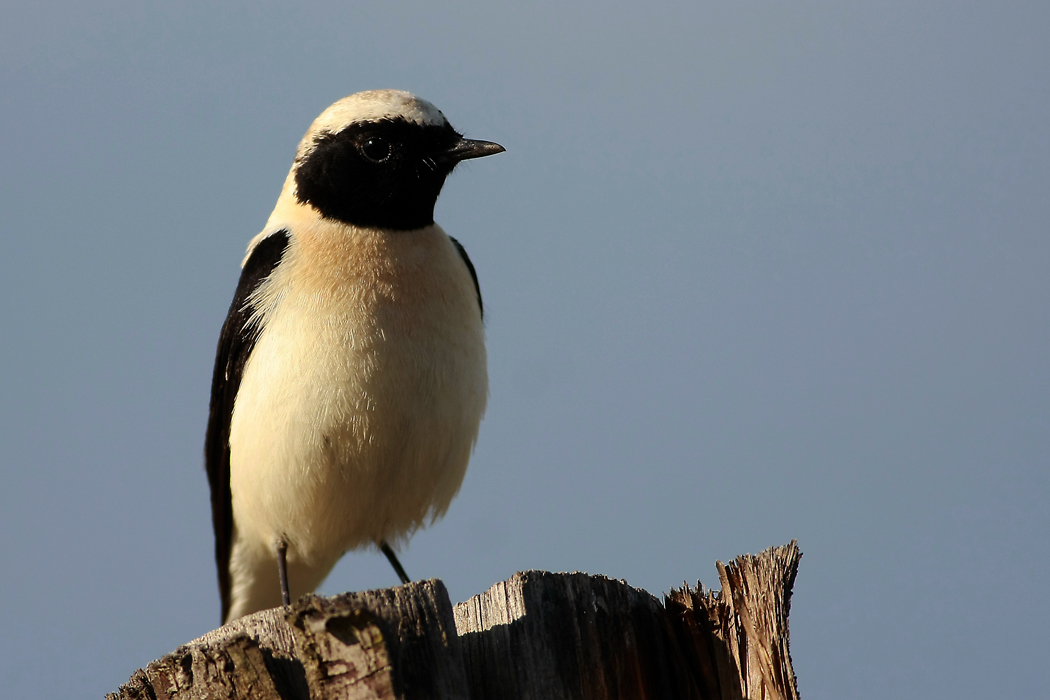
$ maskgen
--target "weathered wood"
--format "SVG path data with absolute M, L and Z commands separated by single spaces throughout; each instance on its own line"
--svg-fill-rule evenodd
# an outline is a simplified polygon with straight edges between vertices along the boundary
M 789 648 L 788 620 L 791 593 L 801 556 L 796 540 L 787 545 L 767 550 L 758 555 L 743 555 L 727 565 L 717 562 L 722 591 L 706 591 L 699 581 L 695 590 L 685 586 L 669 593 L 665 601 L 683 653 L 687 656 L 697 684 L 705 698 L 716 700 L 736 700 L 740 698 L 778 700 L 798 700 L 797 683 L 791 663 Z
M 473 698 L 532 698 L 605 700 L 615 698 L 699 698 L 660 600 L 648 593 L 607 577 L 525 571 L 454 608 Z
M 295 605 L 250 615 L 199 638 L 135 673 L 111 700 L 209 698 L 313 699 L 368 698 L 558 699 L 679 698 L 705 700 L 799 700 L 789 654 L 787 624 L 791 591 L 801 554 L 795 543 L 718 565 L 722 592 L 705 591 L 702 584 L 671 591 L 662 602 L 647 592 L 602 576 L 525 571 L 452 608 L 442 582 L 433 580 L 390 589 L 330 597 L 304 596 Z
M 323 670 L 325 675 L 333 675 L 322 663 L 331 664 L 331 650 L 338 650 L 341 645 L 323 641 L 322 631 L 339 638 L 342 645 L 350 647 L 346 653 L 353 653 L 354 643 L 365 645 L 365 636 L 355 634 L 357 622 L 373 625 L 369 632 L 372 648 L 384 642 L 396 696 L 409 700 L 445 698 L 452 699 L 467 698 L 464 692 L 465 682 L 452 608 L 447 591 L 440 580 L 433 580 L 359 594 L 348 593 L 328 598 L 313 596 L 303 597 L 292 609 L 304 611 L 304 623 L 288 619 L 297 635 L 308 627 L 316 636 L 318 648 L 317 663 L 303 665 Z M 314 698 L 345 697 L 340 694 L 312 694 Z M 309 601 L 310 607 L 303 609 L 304 601 Z
M 440 580 L 431 580 L 383 590 L 346 594 L 325 598 L 309 594 L 288 608 L 278 608 L 249 615 L 194 640 L 137 672 L 119 692 L 106 697 L 112 700 L 166 699 L 176 700 L 206 698 L 308 700 L 312 698 L 464 698 L 465 681 L 448 594 Z

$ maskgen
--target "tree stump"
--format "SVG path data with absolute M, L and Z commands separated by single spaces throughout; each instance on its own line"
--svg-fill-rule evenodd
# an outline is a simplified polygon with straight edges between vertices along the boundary
M 795 543 L 717 564 L 723 591 L 708 591 L 701 585 L 672 590 L 663 601 L 622 581 L 579 573 L 522 572 L 453 608 L 444 585 L 435 579 L 389 589 L 329 597 L 305 596 L 290 607 L 264 611 L 242 618 L 187 644 L 135 673 L 109 700 L 257 699 L 322 700 L 369 698 L 501 699 L 516 698 L 601 700 L 647 698 L 696 698 L 702 700 L 798 700 L 798 693 L 788 648 L 788 617 L 790 597 L 801 553 Z

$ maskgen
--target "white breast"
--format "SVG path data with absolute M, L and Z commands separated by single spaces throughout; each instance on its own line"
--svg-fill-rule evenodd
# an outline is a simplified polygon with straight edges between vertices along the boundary
M 231 429 L 231 485 L 237 541 L 269 547 L 278 535 L 288 540 L 290 561 L 328 568 L 347 550 L 385 539 L 393 541 L 443 513 L 461 484 L 486 403 L 487 379 L 484 334 L 473 281 L 448 236 L 437 225 L 413 232 L 383 232 L 320 222 L 293 235 L 280 265 L 255 295 L 261 334 L 244 371 L 233 414 Z

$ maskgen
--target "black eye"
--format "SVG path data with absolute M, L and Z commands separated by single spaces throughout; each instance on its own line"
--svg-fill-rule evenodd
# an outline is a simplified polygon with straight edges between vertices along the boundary
M 373 136 L 366 139 L 360 146 L 360 151 L 365 158 L 373 162 L 378 163 L 386 161 L 391 154 L 392 149 L 390 143 L 382 138 Z

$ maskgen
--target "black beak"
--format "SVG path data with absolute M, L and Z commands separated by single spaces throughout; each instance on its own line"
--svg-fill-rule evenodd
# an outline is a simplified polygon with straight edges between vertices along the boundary
M 486 141 L 467 139 L 461 139 L 450 147 L 436 156 L 437 160 L 453 164 L 465 160 L 483 157 L 504 152 L 506 149 L 498 144 Z

